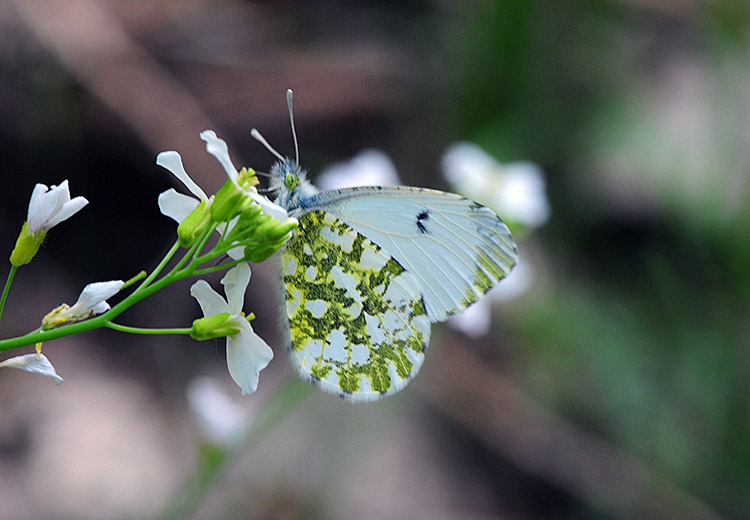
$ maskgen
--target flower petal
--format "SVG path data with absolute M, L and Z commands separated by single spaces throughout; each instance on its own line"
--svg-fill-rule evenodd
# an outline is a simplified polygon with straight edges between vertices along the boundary
M 205 316 L 211 316 L 227 312 L 231 314 L 228 306 L 226 302 L 217 292 L 213 290 L 205 280 L 199 280 L 190 288 L 190 293 L 198 302 Z
M 521 256 L 516 266 L 503 281 L 503 283 L 493 287 L 482 301 L 488 300 L 492 303 L 508 302 L 519 297 L 530 289 L 535 280 L 534 269 L 532 265 L 528 260 Z
M 159 195 L 158 202 L 161 213 L 180 223 L 199 205 L 200 201 L 190 196 L 178 192 L 171 188 Z
M 89 201 L 85 197 L 79 196 L 71 200 L 65 202 L 59 210 L 47 220 L 45 227 L 49 229 L 55 226 L 61 222 L 68 219 L 87 205 Z
M 192 193 L 202 200 L 207 200 L 207 196 L 203 190 L 191 179 L 185 170 L 179 153 L 175 151 L 164 151 L 157 155 L 156 163 L 169 171 L 183 183 L 188 189 Z
M 245 261 L 238 264 L 227 272 L 220 282 L 224 285 L 224 289 L 229 305 L 229 311 L 232 315 L 237 316 L 241 314 L 244 303 L 245 293 L 251 277 L 251 271 L 249 266 Z
M 273 351 L 253 330 L 248 321 L 244 320 L 244 324 L 238 334 L 227 338 L 227 365 L 231 376 L 241 389 L 243 396 L 252 393 L 257 389 L 259 372 L 267 366 L 273 357 Z
M 77 313 L 81 315 L 87 314 L 96 308 L 107 299 L 117 294 L 125 283 L 121 280 L 112 280 L 114 281 L 99 282 L 88 284 L 84 289 L 76 302 L 71 308 L 71 310 L 76 309 Z
M 91 311 L 93 315 L 97 315 L 102 314 L 107 311 L 111 308 L 109 304 L 105 301 L 102 301 L 93 307 Z
M 36 184 L 32 193 L 27 218 L 29 230 L 33 235 L 41 230 L 48 230 L 70 217 L 84 207 L 89 202 L 83 197 L 77 197 L 71 201 L 67 180 L 64 180 L 60 185 L 49 188 L 43 184 Z
M 45 195 L 49 189 L 46 185 L 38 183 L 33 189 L 28 209 L 27 220 L 30 232 L 35 233 L 39 230 L 46 219 L 48 210 L 45 206 Z
M 460 142 L 449 146 L 443 156 L 441 163 L 446 179 L 457 186 L 476 186 L 486 184 L 488 176 L 501 168 L 500 163 L 480 147 L 472 143 Z
M 39 232 L 43 228 L 46 221 L 54 210 L 54 201 L 47 196 L 49 189 L 46 185 L 40 184 L 36 184 L 32 194 L 29 206 L 27 221 L 29 225 L 29 230 L 33 233 Z
M 288 217 L 288 213 L 285 208 L 271 201 L 266 197 L 260 194 L 253 188 L 250 190 L 244 190 L 245 193 L 257 203 L 258 203 L 264 213 L 275 218 L 281 222 L 284 222 Z
M 497 161 L 480 147 L 471 143 L 458 143 L 449 147 L 442 158 L 442 167 L 446 178 L 462 195 L 490 206 L 508 220 L 530 228 L 540 227 L 549 219 L 550 209 L 545 190 L 545 179 L 540 167 L 530 162 L 521 162 L 502 164 Z
M 59 386 L 64 380 L 57 374 L 55 369 L 44 354 L 38 354 L 34 353 L 10 358 L 0 363 L 0 367 L 8 367 L 21 369 L 29 372 L 36 373 L 50 377 L 54 379 Z
M 56 213 L 60 211 L 66 202 L 70 200 L 69 185 L 67 180 L 64 180 L 59 186 L 51 186 L 48 192 L 43 195 L 42 199 L 48 211 L 48 214 L 44 224 L 45 228 L 49 229 L 50 227 L 48 224 L 49 219 L 53 218 Z
M 360 186 L 391 185 L 396 185 L 400 184 L 396 169 L 390 157 L 382 151 L 374 149 L 364 149 L 347 162 L 335 163 L 325 168 L 318 177 L 316 184 L 321 190 L 328 190 Z
M 492 306 L 491 301 L 487 298 L 483 298 L 461 312 L 450 317 L 448 321 L 449 326 L 459 331 L 472 338 L 478 338 L 486 335 L 490 331 Z
M 526 162 L 506 164 L 506 176 L 503 189 L 498 198 L 502 200 L 502 206 L 508 218 L 516 221 L 528 227 L 534 228 L 542 226 L 549 219 L 550 209 L 546 193 L 545 179 L 541 169 L 535 164 Z
M 255 188 L 248 190 L 241 187 L 237 182 L 238 172 L 231 160 L 229 156 L 228 147 L 225 141 L 219 138 L 213 130 L 206 130 L 200 133 L 200 138 L 206 142 L 207 151 L 211 154 L 221 163 L 229 178 L 235 185 L 239 189 L 261 206 L 263 212 L 277 219 L 282 222 L 286 219 L 288 215 L 285 209 L 259 194 Z
M 229 156 L 228 147 L 225 141 L 219 138 L 213 130 L 206 130 L 200 133 L 200 138 L 207 143 L 206 147 L 208 152 L 213 155 L 221 163 L 229 177 L 231 179 L 236 183 L 238 173 Z

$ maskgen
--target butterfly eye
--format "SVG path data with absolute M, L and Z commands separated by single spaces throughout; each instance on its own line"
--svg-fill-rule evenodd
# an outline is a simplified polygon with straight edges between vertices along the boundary
M 299 179 L 297 175 L 293 173 L 290 173 L 285 176 L 284 183 L 287 189 L 291 191 L 297 188 L 299 184 Z

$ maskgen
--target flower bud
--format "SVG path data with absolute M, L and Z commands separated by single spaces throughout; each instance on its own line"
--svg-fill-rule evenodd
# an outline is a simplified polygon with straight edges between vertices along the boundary
M 262 210 L 258 204 L 251 204 L 250 206 L 242 211 L 236 224 L 231 231 L 231 236 L 235 239 L 241 239 L 238 237 L 244 237 L 251 236 L 255 229 L 265 216 L 261 212 Z
M 262 242 L 286 242 L 285 237 L 298 226 L 298 221 L 294 218 L 287 218 L 285 222 L 282 223 L 275 219 L 272 219 L 268 222 L 262 225 L 256 230 L 255 237 Z
M 192 246 L 205 229 L 210 222 L 211 218 L 211 213 L 210 209 L 212 200 L 201 200 L 198 206 L 182 221 L 178 227 L 177 232 L 181 246 L 186 247 Z
M 28 264 L 31 261 L 38 251 L 46 235 L 46 230 L 41 229 L 36 233 L 31 233 L 29 229 L 28 222 L 25 222 L 19 235 L 14 249 L 11 254 L 10 259 L 11 264 L 17 267 Z
M 283 246 L 283 243 L 277 247 L 274 245 L 259 245 L 249 246 L 245 248 L 245 258 L 252 263 L 261 263 L 271 256 Z
M 231 336 L 235 335 L 240 331 L 240 327 L 228 312 L 224 312 L 195 320 L 190 332 L 190 336 L 197 340 L 203 340 L 222 337 Z
M 243 168 L 238 175 L 236 184 L 232 179 L 228 180 L 220 190 L 216 193 L 214 202 L 211 207 L 211 215 L 216 222 L 226 222 L 250 206 L 253 201 L 244 191 L 252 189 L 258 182 L 255 172 L 251 169 Z
M 254 263 L 262 262 L 282 248 L 291 237 L 291 233 L 298 225 L 297 219 L 293 218 L 288 218 L 283 223 L 276 219 L 262 213 L 254 222 L 256 225 L 244 240 L 247 246 L 245 249 L 245 257 L 250 261 Z

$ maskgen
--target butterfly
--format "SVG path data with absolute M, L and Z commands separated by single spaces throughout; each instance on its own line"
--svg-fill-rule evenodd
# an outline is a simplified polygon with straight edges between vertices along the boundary
M 279 155 L 254 128 L 251 134 L 279 159 L 271 168 L 271 192 L 276 194 L 275 202 L 286 209 L 290 217 L 298 218 L 298 227 L 280 255 L 283 309 L 282 327 L 286 335 L 291 360 L 300 376 L 323 390 L 351 401 L 371 401 L 399 391 L 413 378 L 423 363 L 432 323 L 443 321 L 472 304 L 509 273 L 517 261 L 517 250 L 509 229 L 491 209 L 457 195 L 425 188 L 373 186 L 320 191 L 307 178 L 301 167 L 292 111 L 292 90 L 286 91 L 296 155 L 294 160 Z

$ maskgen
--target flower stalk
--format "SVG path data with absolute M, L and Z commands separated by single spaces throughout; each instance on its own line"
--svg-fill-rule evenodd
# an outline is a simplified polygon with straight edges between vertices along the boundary
M 12 265 L 7 278 L 2 294 L 0 297 L 0 319 L 1 319 L 4 308 L 10 289 L 12 283 L 16 273 L 18 266 Z

